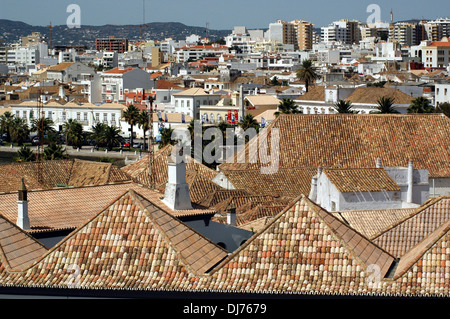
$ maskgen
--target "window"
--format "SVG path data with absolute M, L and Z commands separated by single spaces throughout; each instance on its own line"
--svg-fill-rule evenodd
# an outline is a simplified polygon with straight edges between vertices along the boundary
M 112 126 L 115 126 L 116 124 L 116 115 L 117 114 L 113 113 L 111 115 L 111 122 Z
M 76 116 L 76 120 L 79 121 L 81 121 L 81 113 L 79 112 L 77 112 Z
M 88 119 L 88 113 L 86 112 L 84 112 L 84 121 L 86 121 L 87 123 Z
M 336 203 L 333 201 L 331 201 L 331 211 L 335 211 L 336 209 Z
M 100 122 L 100 113 L 95 113 L 95 120 L 96 122 Z
M 66 119 L 66 113 L 64 110 L 62 113 L 62 118 L 64 122 Z
M 20 116 L 20 111 L 16 111 L 16 117 L 19 118 Z
M 445 88 L 444 91 L 444 96 L 447 96 L 447 88 Z
M 26 119 L 27 115 L 27 111 L 23 111 L 22 116 L 22 117 Z
M 107 123 L 107 113 L 104 113 L 103 116 L 103 122 L 106 123 Z

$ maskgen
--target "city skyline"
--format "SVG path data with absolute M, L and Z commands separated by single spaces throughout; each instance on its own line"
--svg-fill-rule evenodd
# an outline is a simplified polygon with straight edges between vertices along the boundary
M 355 19 L 365 22 L 372 12 L 367 12 L 368 5 L 377 4 L 380 9 L 380 21 L 390 21 L 390 12 L 393 11 L 395 21 L 414 19 L 433 19 L 449 16 L 445 13 L 450 12 L 450 2 L 442 0 L 432 1 L 434 6 L 423 6 L 423 2 L 416 0 L 409 1 L 406 7 L 404 1 L 397 0 L 389 1 L 384 0 L 372 1 L 346 0 L 338 3 L 327 0 L 316 0 L 313 5 L 304 1 L 280 0 L 274 8 L 273 2 L 250 0 L 244 2 L 235 0 L 228 1 L 225 7 L 219 0 L 203 1 L 196 1 L 190 4 L 180 0 L 172 0 L 170 7 L 162 3 L 149 0 L 145 0 L 145 6 L 141 0 L 124 2 L 117 0 L 102 0 L 93 2 L 85 0 L 65 0 L 61 1 L 51 0 L 36 1 L 26 0 L 4 0 L 0 14 L 0 19 L 5 19 L 24 22 L 36 26 L 46 25 L 50 22 L 54 25 L 64 25 L 71 12 L 67 12 L 67 7 L 71 4 L 79 5 L 81 12 L 81 25 L 98 25 L 113 24 L 118 25 L 137 24 L 155 22 L 179 22 L 189 26 L 197 26 L 204 27 L 208 24 L 209 28 L 218 30 L 231 29 L 235 26 L 240 25 L 250 28 L 267 28 L 270 22 L 274 22 L 278 19 L 289 20 L 300 19 L 310 21 L 317 27 L 325 26 L 333 21 L 341 19 Z M 253 8 L 256 14 L 249 14 Z M 322 13 L 321 8 L 328 8 Z M 240 11 L 234 8 L 243 8 Z

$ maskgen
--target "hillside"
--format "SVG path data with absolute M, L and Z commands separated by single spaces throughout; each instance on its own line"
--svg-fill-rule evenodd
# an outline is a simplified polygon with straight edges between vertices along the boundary
M 136 25 L 109 25 L 97 26 L 83 25 L 78 29 L 71 29 L 64 25 L 53 26 L 52 39 L 54 45 L 86 45 L 90 48 L 95 48 L 95 38 L 107 37 L 111 36 L 128 38 L 131 42 L 140 40 L 140 30 L 138 22 Z M 187 26 L 181 23 L 173 22 L 154 22 L 148 24 L 150 28 L 143 30 L 143 39 L 160 40 L 170 37 L 175 40 L 184 40 L 188 35 L 195 34 L 202 36 L 206 36 L 206 29 L 202 27 Z M 45 26 L 32 26 L 23 22 L 0 19 L 0 39 L 4 39 L 7 44 L 19 41 L 20 37 L 29 35 L 32 32 L 39 32 L 49 38 L 49 29 Z M 229 34 L 232 30 L 209 30 L 209 36 L 213 42 Z

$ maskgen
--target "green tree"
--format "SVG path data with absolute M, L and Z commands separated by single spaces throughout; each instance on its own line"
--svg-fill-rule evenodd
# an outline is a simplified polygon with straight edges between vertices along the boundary
M 89 138 L 92 140 L 97 144 L 101 143 L 101 140 L 105 130 L 106 126 L 106 124 L 101 123 L 97 123 L 91 127 L 91 131 L 89 135 Z
M 113 126 L 105 126 L 102 133 L 99 137 L 99 141 L 105 144 L 107 149 L 110 150 L 116 145 L 120 145 L 123 140 L 122 136 L 120 134 L 120 128 Z
M 423 97 L 416 97 L 412 102 L 410 106 L 408 107 L 407 112 L 410 113 L 431 113 L 435 112 L 434 106 L 431 103 L 427 98 Z
M 137 123 L 138 125 L 139 117 L 139 113 L 140 113 L 136 106 L 132 105 L 129 105 L 127 109 L 123 112 L 123 116 L 127 123 L 129 124 L 131 128 L 130 132 L 131 132 L 130 142 L 131 146 L 133 144 L 134 132 L 134 127 Z
M 340 100 L 334 104 L 334 108 L 338 113 L 345 114 L 356 114 L 359 112 L 357 111 L 352 110 L 352 106 L 353 107 L 350 101 L 346 100 Z
M 27 146 L 22 146 L 17 152 L 17 156 L 15 159 L 16 162 L 30 162 L 35 160 L 35 155 L 31 149 Z
M 254 128 L 258 133 L 260 126 L 259 124 L 252 114 L 246 114 L 238 124 L 239 128 L 240 127 L 245 131 L 250 128 Z
M 45 118 L 37 119 L 35 118 L 31 120 L 31 124 L 30 131 L 33 132 L 37 132 L 37 135 L 39 139 L 39 141 L 43 141 L 45 135 L 54 137 L 56 132 L 55 128 L 54 127 L 54 123 L 52 119 Z
M 371 111 L 371 113 L 378 114 L 395 114 L 400 113 L 394 107 L 394 98 L 389 97 L 385 97 L 383 96 L 377 100 L 377 111 Z
M 29 136 L 30 132 L 30 130 L 27 123 L 25 119 L 21 118 L 17 118 L 15 116 L 11 122 L 10 131 L 11 137 L 11 141 L 18 144 L 20 146 L 24 143 Z
M 316 80 L 320 78 L 320 75 L 316 72 L 316 68 L 312 66 L 312 61 L 309 59 L 307 59 L 302 61 L 300 69 L 298 70 L 296 74 L 298 79 L 304 81 L 305 83 L 305 89 L 307 93 L 309 89 L 309 85 L 314 85 L 316 81 Z
M 173 140 L 172 139 L 172 135 L 173 129 L 171 128 L 162 128 L 161 132 L 160 130 L 161 139 L 159 143 L 159 147 L 160 149 L 167 145 L 171 144 L 172 145 L 176 144 L 177 141 Z
M 300 114 L 303 112 L 302 111 L 298 109 L 297 104 L 296 106 L 295 102 L 291 99 L 282 98 L 284 99 L 279 103 L 278 110 L 278 111 L 274 113 L 277 118 L 280 114 Z
M 437 105 L 435 112 L 438 113 L 442 113 L 446 115 L 448 117 L 450 117 L 450 103 L 446 102 L 445 102 Z
M 62 147 L 62 145 L 57 143 L 53 141 L 51 141 L 48 146 L 44 148 L 43 155 L 44 160 L 55 160 L 66 159 L 69 157 L 67 153 L 65 148 Z
M 146 132 L 150 129 L 149 124 L 149 117 L 150 115 L 148 111 L 146 110 L 144 110 L 140 112 L 138 118 L 138 122 L 139 128 L 143 130 L 144 148 L 145 150 L 146 148 Z
M 11 141 L 11 128 L 14 117 L 11 112 L 7 111 L 2 115 L 0 117 L 0 132 L 2 135 L 6 133 L 6 141 L 9 142 Z
M 63 125 L 63 130 L 66 140 L 66 145 L 70 145 L 74 148 L 81 148 L 83 143 L 83 129 L 82 124 L 73 119 L 68 119 Z

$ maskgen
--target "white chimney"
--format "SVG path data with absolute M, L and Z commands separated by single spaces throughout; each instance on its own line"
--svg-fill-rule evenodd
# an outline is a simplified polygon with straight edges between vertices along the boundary
M 407 173 L 407 185 L 408 183 L 407 190 L 407 195 L 406 202 L 408 203 L 412 203 L 413 189 L 413 164 L 412 160 L 409 160 L 408 164 Z
M 64 88 L 63 84 L 62 86 L 61 84 L 59 87 L 59 97 L 64 100 L 66 99 Z
M 382 168 L 382 165 L 381 158 L 378 157 L 376 160 L 376 168 Z
M 28 205 L 27 194 L 27 190 L 25 186 L 23 178 L 22 177 L 21 186 L 18 192 L 18 209 L 17 226 L 25 230 L 30 229 L 30 221 L 28 215 Z
M 232 204 L 228 207 L 227 212 L 227 224 L 232 226 L 236 226 L 236 209 L 234 205 Z
M 163 201 L 167 206 L 174 210 L 187 210 L 192 209 L 192 206 L 190 196 L 189 187 L 186 181 L 186 165 L 184 157 L 176 156 L 170 154 L 168 158 L 168 181 L 166 185 L 164 198 Z M 176 148 L 175 151 L 179 152 L 179 148 Z

